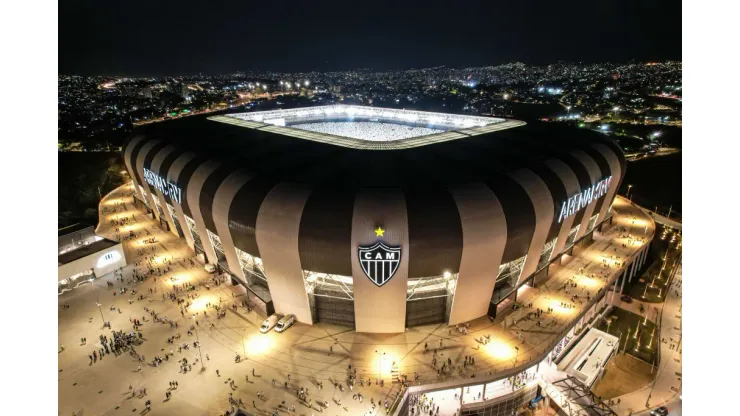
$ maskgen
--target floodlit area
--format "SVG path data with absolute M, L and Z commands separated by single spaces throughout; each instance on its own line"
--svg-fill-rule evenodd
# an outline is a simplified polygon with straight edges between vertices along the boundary
M 310 131 L 353 138 L 369 141 L 390 141 L 439 133 L 443 132 L 444 130 L 425 127 L 410 126 L 401 124 L 374 122 L 361 122 L 345 121 L 343 122 L 328 122 L 306 123 L 292 125 L 289 127 Z
M 158 221 L 132 205 L 131 188 L 126 185 L 109 195 L 127 206 L 104 204 L 98 232 L 107 238 L 118 238 L 110 219 L 131 218 L 132 224 L 119 229 L 129 265 L 123 271 L 123 282 L 111 274 L 59 295 L 59 304 L 71 306 L 59 309 L 59 343 L 66 347 L 59 355 L 59 414 L 104 414 L 140 412 L 146 399 L 152 399 L 152 414 L 221 414 L 229 408 L 229 392 L 255 414 L 270 414 L 284 403 L 297 409 L 296 413 L 361 414 L 383 415 L 385 399 L 391 407 L 402 386 L 392 382 L 395 376 L 406 375 L 415 386 L 476 379 L 487 388 L 451 389 L 436 394 L 441 415 L 452 415 L 462 404 L 498 397 L 532 381 L 529 377 L 507 381 L 490 381 L 513 367 L 530 368 L 545 349 L 551 352 L 554 339 L 584 310 L 584 302 L 570 299 L 573 292 L 585 296 L 604 288 L 609 275 L 618 271 L 616 264 L 602 264 L 599 254 L 616 252 L 623 258 L 636 249 L 615 244 L 613 238 L 624 233 L 642 237 L 642 230 L 630 226 L 626 206 L 617 210 L 616 224 L 627 228 L 597 234 L 593 245 L 569 258 L 565 264 L 554 267 L 547 282 L 518 291 L 522 302 L 531 301 L 534 307 L 503 311 L 492 323 L 485 316 L 471 322 L 466 334 L 444 325 L 423 325 L 398 334 L 356 333 L 350 327 L 321 323 L 310 326 L 299 322 L 282 332 L 259 333 L 259 326 L 265 318 L 257 309 L 247 309 L 245 288 L 206 272 L 184 240 L 158 227 Z M 127 353 L 92 359 L 88 356 L 100 349 L 99 335 L 111 336 L 111 331 L 134 331 L 131 319 L 141 320 L 142 342 L 134 348 L 144 359 L 139 362 Z M 132 280 L 134 270 L 141 276 L 151 267 L 168 270 L 140 281 Z M 302 387 L 309 389 L 312 409 L 298 400 L 295 393 Z M 555 311 L 538 319 L 525 319 L 534 309 L 552 307 Z M 562 292 L 562 285 L 571 280 L 580 286 L 568 294 Z M 352 391 L 346 381 L 349 371 L 357 377 Z M 181 368 L 183 358 L 192 366 L 187 373 Z M 169 389 L 169 381 L 178 381 L 179 389 Z M 359 392 L 364 396 L 363 403 L 351 397 Z M 384 403 L 373 409 L 370 398 Z M 474 357 L 475 363 L 464 365 L 466 357 Z M 110 321 L 111 328 L 102 328 L 102 321 Z M 440 374 L 441 364 L 453 363 Z M 165 392 L 173 393 L 169 400 L 165 400 Z M 328 409 L 317 404 L 327 401 Z
M 442 113 L 340 104 L 334 105 L 229 114 L 209 118 L 209 120 L 261 131 L 352 148 L 365 149 L 398 149 L 422 146 L 431 143 L 444 142 L 516 127 L 527 124 L 521 121 L 478 116 Z

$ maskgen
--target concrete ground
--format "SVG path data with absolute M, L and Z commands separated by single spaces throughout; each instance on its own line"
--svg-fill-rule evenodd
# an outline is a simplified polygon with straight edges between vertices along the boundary
M 120 233 L 141 232 L 136 239 L 124 242 L 128 265 L 123 271 L 124 283 L 109 275 L 59 296 L 58 341 L 65 349 L 59 353 L 59 414 L 98 415 L 141 413 L 146 399 L 152 400 L 152 414 L 214 415 L 229 409 L 229 394 L 244 401 L 246 409 L 260 415 L 269 414 L 285 401 L 286 406 L 296 406 L 296 415 L 320 413 L 317 401 L 328 401 L 328 413 L 354 415 L 385 414 L 381 407 L 373 407 L 370 400 L 392 402 L 401 388 L 390 381 L 393 362 L 412 380 L 417 372 L 421 384 L 440 380 L 431 364 L 432 352 L 424 353 L 424 343 L 438 350 L 439 358 L 461 365 L 465 355 L 475 356 L 476 364 L 449 375 L 446 379 L 488 376 L 514 366 L 521 366 L 548 347 L 555 335 L 581 311 L 583 303 L 570 301 L 571 294 L 595 293 L 619 268 L 616 264 L 642 245 L 634 237 L 648 231 L 649 223 L 639 218 L 640 212 L 618 198 L 614 205 L 616 225 L 629 228 L 628 233 L 617 231 L 616 227 L 596 236 L 594 243 L 554 269 L 545 284 L 521 291 L 520 301 L 533 303 L 533 307 L 503 312 L 493 323 L 484 317 L 473 321 L 468 336 L 442 324 L 412 328 L 401 334 L 369 334 L 353 332 L 350 328 L 321 323 L 311 326 L 298 323 L 284 333 L 259 334 L 257 329 L 263 317 L 240 306 L 235 313 L 229 306 L 242 303 L 243 288 L 223 284 L 206 289 L 198 285 L 212 280 L 200 265 L 191 266 L 192 252 L 183 240 L 158 228 L 156 222 L 132 206 L 132 187 L 124 186 L 105 197 L 101 204 L 99 234 L 116 240 L 115 228 L 109 220 L 131 217 L 134 223 L 120 228 Z M 111 332 L 102 328 L 102 319 L 109 320 L 114 330 L 132 330 L 131 318 L 141 319 L 144 343 L 136 350 L 147 358 L 140 371 L 131 355 L 107 355 L 92 364 L 87 356 L 100 347 L 97 336 Z M 172 291 L 172 285 L 190 282 L 198 286 L 183 317 L 177 304 L 161 298 Z M 165 260 L 172 261 L 170 273 L 140 283 L 130 280 L 135 267 L 144 273 L 150 255 L 154 255 L 152 266 L 162 268 Z M 350 363 L 360 379 L 370 380 L 370 386 L 359 387 L 359 381 L 351 392 L 346 382 Z M 142 301 L 129 294 L 115 296 L 105 283 L 109 281 L 145 296 Z M 553 307 L 554 313 L 541 317 L 542 327 L 526 316 L 535 309 Z M 313 404 L 312 409 L 298 402 L 296 391 L 301 387 L 308 388 Z M 169 324 L 153 322 L 145 307 L 177 323 L 180 328 L 171 328 Z M 162 357 L 172 348 L 175 355 L 156 368 L 149 364 L 154 356 Z M 227 316 L 217 320 L 208 304 L 220 304 Z M 182 373 L 177 362 L 185 357 L 192 364 L 192 372 Z M 192 313 L 197 313 L 197 334 L 187 335 Z M 561 285 L 571 278 L 580 287 L 565 294 Z M 171 380 L 180 383 L 169 401 L 164 399 Z M 481 348 L 476 340 L 490 334 L 492 342 Z M 173 346 L 165 341 L 179 332 L 181 337 Z M 246 352 L 247 359 L 235 364 L 234 355 Z M 206 370 L 200 371 L 201 363 L 194 364 L 202 352 Z M 191 349 L 178 352 L 178 345 L 189 343 Z M 374 385 L 379 374 L 385 382 L 383 387 Z M 198 338 L 202 344 L 201 351 L 191 345 Z M 359 392 L 365 397 L 362 403 L 352 397 Z M 344 391 L 333 388 L 332 381 L 343 385 Z M 561 302 L 572 303 L 572 308 L 560 307 Z M 80 345 L 80 337 L 87 337 L 87 345 Z M 265 392 L 262 399 L 257 399 L 257 391 Z M 156 243 L 145 242 L 155 236 Z M 375 352 L 386 353 L 384 359 Z M 323 390 L 316 388 L 323 381 Z
M 627 354 L 620 354 L 616 356 L 607 364 L 603 378 L 596 383 L 592 390 L 592 392 L 606 401 L 636 390 L 642 388 L 647 385 L 652 381 L 655 374 L 651 373 L 652 366 Z

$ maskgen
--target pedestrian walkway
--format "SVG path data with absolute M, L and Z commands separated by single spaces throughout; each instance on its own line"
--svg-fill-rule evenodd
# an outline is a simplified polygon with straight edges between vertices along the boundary
M 551 267 L 551 276 L 541 285 L 521 291 L 524 300 L 533 306 L 503 312 L 492 322 L 485 317 L 473 321 L 467 335 L 441 324 L 415 327 L 401 334 L 359 334 L 346 327 L 322 323 L 311 326 L 298 323 L 283 333 L 259 334 L 258 327 L 262 318 L 254 311 L 248 313 L 237 296 L 244 289 L 214 280 L 194 258 L 184 239 L 162 230 L 147 212 L 133 207 L 130 186 L 122 186 L 101 201 L 99 234 L 111 239 L 122 238 L 129 263 L 118 279 L 111 274 L 59 297 L 59 303 L 72 305 L 59 310 L 59 343 L 66 347 L 59 355 L 59 414 L 81 413 L 101 415 L 142 410 L 147 397 L 152 399 L 151 414 L 219 414 L 230 407 L 229 394 L 247 404 L 247 410 L 254 411 L 253 399 L 259 414 L 266 414 L 285 405 L 298 407 L 297 413 L 318 413 L 319 402 L 326 402 L 329 412 L 355 415 L 382 414 L 387 400 L 391 404 L 401 390 L 391 377 L 394 368 L 423 384 L 488 377 L 515 367 L 524 367 L 540 355 L 584 308 L 587 296 L 593 296 L 619 273 L 623 261 L 642 247 L 639 240 L 653 232 L 649 219 L 625 200 L 618 199 L 614 206 L 614 226 L 605 233 L 596 233 L 592 246 L 578 250 L 561 265 Z M 97 341 L 99 334 L 110 334 L 110 328 L 102 329 L 101 321 L 110 321 L 113 330 L 131 330 L 131 319 L 140 320 L 144 341 L 136 350 L 146 358 L 143 364 L 124 356 L 108 357 L 88 365 L 90 350 L 100 346 L 79 345 L 82 337 Z M 453 369 L 441 377 L 432 363 L 432 351 L 424 353 L 424 343 L 435 346 L 440 363 L 451 360 Z M 296 397 L 301 386 L 310 390 L 311 408 Z M 146 275 L 150 267 L 165 269 L 168 264 L 170 272 L 149 274 L 143 281 L 133 280 L 134 275 Z M 190 304 L 185 315 L 180 304 L 169 299 L 170 295 Z M 553 311 L 538 320 L 531 316 L 538 309 Z M 119 221 L 130 218 L 128 226 L 110 226 L 110 220 Z M 487 335 L 495 342 L 482 346 L 477 340 Z M 197 331 L 187 331 L 194 321 L 188 314 L 196 313 Z M 463 366 L 464 356 L 475 357 L 475 364 Z M 182 373 L 182 359 L 186 359 L 192 371 Z M 170 391 L 168 382 L 179 381 L 179 388 Z M 356 374 L 354 386 L 347 383 L 349 373 Z M 162 365 L 150 365 L 154 357 L 162 357 Z M 131 395 L 130 386 L 135 393 L 147 389 L 146 396 Z M 365 397 L 362 403 L 352 397 L 359 392 Z M 579 287 L 563 288 L 568 280 Z M 214 306 L 226 315 L 218 319 Z M 164 320 L 155 323 L 152 312 Z M 235 363 L 235 354 L 247 358 Z M 166 342 L 179 334 L 176 343 Z M 190 291 L 182 291 L 188 285 L 195 287 Z M 133 232 L 136 237 L 123 240 Z M 185 343 L 190 349 L 179 349 Z

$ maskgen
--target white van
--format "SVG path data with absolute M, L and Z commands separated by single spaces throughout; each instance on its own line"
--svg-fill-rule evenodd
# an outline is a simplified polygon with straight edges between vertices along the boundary
M 276 332 L 280 333 L 284 331 L 295 323 L 295 315 L 293 314 L 288 314 L 281 318 L 276 325 L 275 330 Z
M 260 327 L 260 332 L 262 333 L 266 333 L 270 331 L 278 322 L 282 316 L 283 315 L 273 314 L 264 321 Z

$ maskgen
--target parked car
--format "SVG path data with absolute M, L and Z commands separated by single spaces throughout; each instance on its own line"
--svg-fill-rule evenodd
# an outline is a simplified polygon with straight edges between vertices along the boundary
M 632 303 L 632 299 L 631 297 L 627 295 L 624 295 L 619 298 L 626 303 Z
M 669 411 L 665 406 L 662 406 L 658 408 L 651 411 L 650 414 L 652 416 L 664 416 L 668 415 Z
M 282 316 L 283 315 L 273 314 L 264 321 L 260 327 L 260 332 L 262 333 L 266 333 L 270 331 L 278 322 Z
M 275 331 L 279 333 L 283 332 L 284 331 L 295 323 L 295 319 L 296 319 L 294 314 L 288 314 L 284 316 L 277 322 L 277 323 L 275 327 Z
M 204 268 L 208 273 L 215 273 L 216 269 L 214 265 L 209 263 L 205 265 Z

